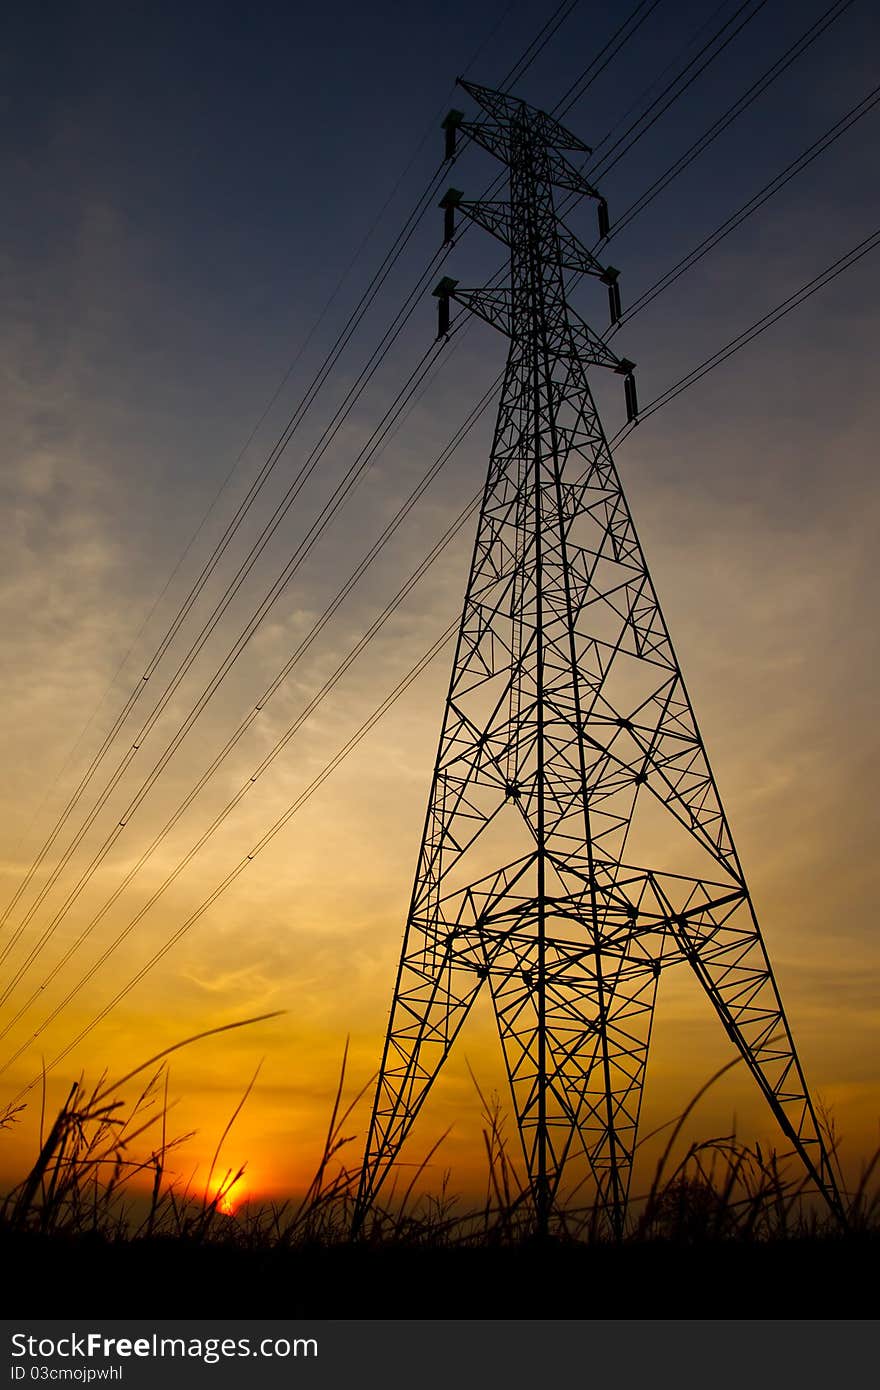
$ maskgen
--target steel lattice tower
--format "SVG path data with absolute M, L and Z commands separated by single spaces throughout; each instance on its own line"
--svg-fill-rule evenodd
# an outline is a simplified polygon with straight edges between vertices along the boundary
M 474 122 L 453 111 L 445 122 L 449 157 L 460 129 L 508 167 L 509 200 L 468 202 L 454 189 L 444 197 L 448 241 L 456 209 L 509 246 L 510 282 L 502 288 L 465 290 L 447 278 L 438 287 L 441 334 L 448 328 L 450 297 L 508 335 L 510 344 L 480 517 L 361 1178 L 359 1220 L 375 1199 L 478 993 L 490 990 L 532 1191 L 537 1229 L 544 1232 L 571 1187 L 590 1177 L 598 1215 L 612 1233 L 622 1233 L 659 975 L 668 965 L 689 964 L 788 1138 L 834 1211 L 842 1211 L 835 1180 L 707 756 L 590 390 L 586 368 L 607 367 L 625 376 L 628 414 L 636 411 L 631 362 L 618 358 L 566 302 L 565 274 L 580 271 L 607 283 L 614 320 L 620 310 L 615 271 L 602 266 L 560 220 L 553 202 L 555 189 L 599 199 L 600 229 L 608 230 L 605 203 L 568 158 L 590 149 L 545 114 L 505 94 L 461 82 L 484 113 Z M 692 874 L 639 863 L 639 824 L 644 808 L 672 826 L 702 864 Z

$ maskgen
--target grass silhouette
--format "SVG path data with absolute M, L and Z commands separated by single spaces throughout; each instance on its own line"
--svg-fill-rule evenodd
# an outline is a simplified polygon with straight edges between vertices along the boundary
M 33 1315 L 263 1315 L 471 1317 L 606 1317 L 873 1316 L 868 1292 L 880 1247 L 879 1149 L 850 1191 L 845 1187 L 833 1122 L 822 1115 L 825 1141 L 837 1167 L 848 1219 L 845 1231 L 818 1203 L 795 1153 L 760 1150 L 729 1134 L 692 1142 L 673 1159 L 684 1125 L 698 1099 L 729 1067 L 711 1077 L 681 1114 L 640 1142 L 670 1130 L 647 1191 L 631 1198 L 626 1233 L 618 1243 L 605 1236 L 593 1204 L 568 1201 L 548 1241 L 536 1243 L 529 1187 L 510 1148 L 507 1119 L 498 1097 L 480 1095 L 486 1163 L 485 1199 L 470 1205 L 451 1190 L 447 1171 L 435 1193 L 420 1190 L 425 1171 L 443 1139 L 414 1167 L 402 1192 L 394 1185 L 351 1239 L 360 1164 L 349 1159 L 356 1136 L 345 1131 L 374 1078 L 346 1102 L 347 1041 L 323 1146 L 311 1181 L 300 1199 L 249 1205 L 228 1216 L 227 1200 L 246 1169 L 244 1164 L 221 1169 L 220 1152 L 258 1077 L 255 1072 L 219 1138 L 203 1191 L 175 1179 L 169 1163 L 192 1132 L 169 1137 L 168 1054 L 201 1039 L 262 1020 L 249 1019 L 191 1037 L 149 1059 L 117 1081 L 75 1082 L 50 1127 L 45 1124 L 45 1082 L 38 1155 L 26 1176 L 0 1204 L 0 1248 L 6 1267 L 17 1271 L 8 1312 Z M 16 1123 L 21 1107 L 0 1116 L 0 1130 Z M 136 1081 L 132 1100 L 119 1096 Z

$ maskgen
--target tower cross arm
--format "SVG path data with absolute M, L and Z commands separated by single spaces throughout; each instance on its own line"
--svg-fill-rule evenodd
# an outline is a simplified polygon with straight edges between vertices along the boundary
M 511 337 L 511 289 L 505 285 L 495 288 L 461 288 L 453 281 L 454 288 L 447 290 L 448 296 L 498 330 L 506 336 Z
M 567 158 L 552 147 L 548 147 L 546 151 L 551 181 L 555 186 L 582 196 L 586 196 L 601 201 L 602 196 L 583 174 L 581 174 Z
M 467 81 L 459 77 L 456 82 L 493 118 L 502 123 L 526 119 L 536 130 L 543 143 L 551 148 L 572 150 L 587 155 L 592 154 L 592 149 L 554 118 L 543 111 L 505 93 Z
M 506 246 L 511 244 L 511 206 L 508 199 L 467 201 L 459 190 L 449 187 L 438 205 L 448 214 L 447 239 L 453 240 L 453 214 L 459 213 L 487 231 Z M 580 240 L 561 220 L 556 222 L 562 268 L 598 277 L 608 284 L 616 280 L 618 273 L 615 269 L 604 266 Z
M 569 356 L 584 364 L 608 368 L 622 375 L 631 374 L 635 364 L 626 358 L 619 358 L 576 312 L 569 306 L 564 325 L 560 323 L 553 350 L 561 356 Z M 508 337 L 512 336 L 512 296 L 510 286 L 468 288 L 445 276 L 433 290 L 434 296 L 447 303 L 453 300 Z
M 462 121 L 458 127 L 463 133 L 480 145 L 502 163 L 506 165 L 510 163 L 511 156 L 508 130 L 505 126 L 490 122 L 476 121 Z
M 572 355 L 586 364 L 606 367 L 624 376 L 631 372 L 635 364 L 624 358 L 619 358 L 576 312 L 569 305 L 567 326 L 570 336 Z
M 479 121 L 463 121 L 458 124 L 459 129 L 505 165 L 510 165 L 512 159 L 510 125 Z M 601 194 L 575 167 L 559 150 L 549 145 L 545 145 L 548 174 L 553 185 L 581 196 L 587 196 L 601 201 Z
M 456 203 L 457 210 L 481 227 L 488 231 L 506 246 L 510 246 L 510 203 L 505 200 L 462 201 Z
M 602 265 L 571 231 L 558 218 L 557 228 L 562 268 L 596 276 L 608 283 L 609 279 L 609 269 Z M 616 277 L 616 271 L 611 273 Z

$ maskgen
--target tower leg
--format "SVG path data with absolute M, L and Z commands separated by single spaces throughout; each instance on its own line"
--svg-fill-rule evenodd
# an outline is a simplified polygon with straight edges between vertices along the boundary
M 479 933 L 457 935 L 448 931 L 441 937 L 414 924 L 408 931 L 401 960 L 367 1142 L 356 1207 L 355 1226 L 359 1229 L 365 1214 L 377 1196 L 488 973 L 488 954 Z
M 725 1029 L 766 1098 L 774 1115 L 832 1210 L 842 1221 L 846 1218 L 831 1165 L 751 902 L 747 899 L 733 907 L 721 922 L 698 918 L 672 919 L 670 933 L 705 991 Z
M 540 1029 L 535 942 L 509 938 L 490 976 L 493 1002 L 527 1170 L 534 1195 L 538 1230 L 546 1231 L 553 1211 L 566 1228 L 585 1224 L 618 1238 L 623 1232 L 657 985 L 657 969 L 627 948 L 616 954 L 583 950 L 570 941 L 553 940 L 546 951 L 543 1018 L 544 1056 L 539 1057 Z M 542 1139 L 547 1157 L 541 1162 Z

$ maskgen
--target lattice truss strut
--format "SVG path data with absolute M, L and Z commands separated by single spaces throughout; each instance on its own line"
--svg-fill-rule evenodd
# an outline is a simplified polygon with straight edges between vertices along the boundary
M 506 333 L 511 343 L 363 1169 L 360 1205 L 366 1211 L 383 1183 L 478 993 L 491 995 L 539 1227 L 588 1187 L 601 1220 L 618 1234 L 623 1227 L 659 976 L 669 964 L 689 964 L 788 1137 L 829 1202 L 839 1207 L 832 1171 L 711 770 L 586 377 L 588 365 L 632 372 L 567 304 L 564 276 L 571 268 L 615 282 L 555 213 L 554 189 L 599 197 L 567 157 L 588 149 L 549 117 L 506 95 L 462 82 L 484 113 L 476 122 L 447 118 L 509 167 L 510 195 L 506 202 L 468 203 L 452 189 L 442 206 L 477 222 L 510 247 L 510 283 L 496 290 L 467 290 L 446 279 L 437 294 L 452 298 Z M 667 826 L 683 868 L 659 871 L 640 862 L 645 814 L 664 847 Z

